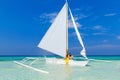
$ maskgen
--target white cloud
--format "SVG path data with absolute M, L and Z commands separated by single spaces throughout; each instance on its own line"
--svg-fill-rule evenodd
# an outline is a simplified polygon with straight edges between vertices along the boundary
M 92 34 L 95 35 L 105 35 L 107 30 L 107 29 L 100 25 L 97 25 L 92 28 L 92 30 L 96 31 Z
M 71 19 L 69 19 L 69 23 L 68 24 L 69 28 L 74 28 L 73 25 L 73 23 Z M 82 25 L 78 22 L 76 21 L 77 28 L 78 27 L 82 27 Z
M 46 20 L 46 22 L 48 22 L 52 23 L 57 15 L 59 13 L 56 12 L 52 12 L 54 13 L 44 13 L 41 15 L 40 16 L 40 20 L 44 20 L 42 21 Z
M 94 35 L 103 35 L 107 34 L 107 33 L 109 29 L 106 28 L 101 25 L 97 25 L 92 28 L 92 30 L 94 30 L 93 36 Z
M 103 15 L 105 16 L 115 16 L 117 14 L 115 13 L 109 13 L 107 14 Z
M 76 32 L 73 32 L 68 35 L 70 36 L 76 36 Z M 88 36 L 88 34 L 82 33 L 79 34 L 83 37 L 84 36 Z
M 104 28 L 104 27 L 100 25 L 97 25 L 93 27 L 93 30 L 106 30 L 106 28 Z
M 80 14 L 77 16 L 78 18 L 79 19 L 87 18 L 88 16 L 84 14 Z
M 105 33 L 103 32 L 95 32 L 97 33 L 93 33 L 93 35 L 105 35 Z
M 48 23 L 53 23 L 53 22 L 55 18 L 58 14 L 59 13 L 56 12 L 52 13 L 45 13 L 41 15 L 40 14 L 40 18 L 41 22 L 45 23 L 50 22 Z M 73 28 L 73 24 L 71 18 L 69 16 L 69 20 L 67 21 L 69 21 L 68 26 L 69 24 L 69 28 Z M 74 17 L 74 18 L 76 22 L 77 27 L 82 27 L 82 25 L 78 22 L 76 21 L 80 18 L 76 17 Z
M 116 38 L 120 40 L 120 36 L 116 36 L 118 37 Z
M 90 9 L 91 11 L 91 7 L 88 7 L 84 8 L 76 8 L 72 10 L 74 14 L 74 16 L 78 18 L 78 19 L 82 19 L 86 18 L 90 16 L 91 12 Z M 89 13 L 89 14 L 88 15 L 88 13 Z

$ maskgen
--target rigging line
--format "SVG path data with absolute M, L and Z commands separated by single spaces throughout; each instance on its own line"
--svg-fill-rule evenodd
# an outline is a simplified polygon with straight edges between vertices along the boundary
M 49 74 L 49 72 L 39 69 L 35 68 L 31 66 L 26 65 L 20 62 L 14 61 L 14 63 L 15 63 L 22 66 L 33 70 L 39 72 L 47 74 Z

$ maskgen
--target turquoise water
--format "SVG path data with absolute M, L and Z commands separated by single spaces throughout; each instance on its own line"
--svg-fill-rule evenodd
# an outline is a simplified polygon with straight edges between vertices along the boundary
M 19 61 L 20 60 L 24 58 L 25 57 L 0 57 L 0 80 L 120 80 L 120 56 L 98 56 L 100 57 L 93 56 L 88 58 L 103 60 L 103 59 L 105 60 L 112 61 L 110 62 L 96 61 L 90 60 L 89 65 L 85 67 L 72 66 L 60 65 L 49 65 L 44 63 L 44 58 L 41 57 L 41 60 L 33 64 L 33 66 L 50 72 L 50 74 L 45 74 L 34 71 L 18 65 L 12 62 L 15 60 Z M 29 63 L 28 61 L 27 65 Z

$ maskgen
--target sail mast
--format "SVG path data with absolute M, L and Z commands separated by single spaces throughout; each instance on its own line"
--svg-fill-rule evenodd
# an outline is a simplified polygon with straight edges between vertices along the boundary
M 66 1 L 66 54 L 68 54 L 68 4 L 67 0 Z

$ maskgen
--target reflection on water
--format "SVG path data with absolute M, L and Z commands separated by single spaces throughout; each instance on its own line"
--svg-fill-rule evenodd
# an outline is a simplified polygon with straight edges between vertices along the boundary
M 65 78 L 66 76 L 65 80 L 70 80 L 70 72 L 69 65 L 65 65 L 65 74 L 66 72 Z

